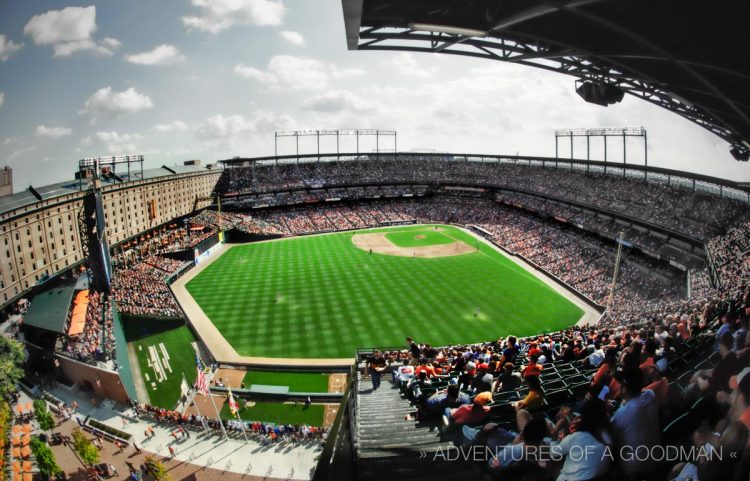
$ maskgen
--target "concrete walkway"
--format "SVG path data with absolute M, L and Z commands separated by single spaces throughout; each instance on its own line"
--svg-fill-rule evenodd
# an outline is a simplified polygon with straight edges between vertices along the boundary
M 138 418 L 133 410 L 106 400 L 96 405 L 92 404 L 87 394 L 75 387 L 70 389 L 59 384 L 48 391 L 69 406 L 75 401 L 79 405 L 74 416 L 82 420 L 88 416 L 104 424 L 128 433 L 141 450 L 171 459 L 169 448 L 175 449 L 174 460 L 195 465 L 248 476 L 305 480 L 310 479 L 317 463 L 316 458 L 322 449 L 321 441 L 317 439 L 297 443 L 263 444 L 259 438 L 248 432 L 248 442 L 244 440 L 241 433 L 231 434 L 229 438 L 224 438 L 220 434 L 210 434 L 190 428 L 190 438 L 176 439 L 171 435 L 176 429 L 175 425 L 161 424 L 149 419 Z M 150 426 L 156 435 L 146 439 L 146 430 Z M 125 451 L 134 452 L 132 446 Z

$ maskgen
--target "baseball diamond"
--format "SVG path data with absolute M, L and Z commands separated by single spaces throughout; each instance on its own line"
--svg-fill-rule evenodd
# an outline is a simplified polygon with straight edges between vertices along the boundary
M 500 251 L 464 230 L 451 226 L 416 225 L 292 238 L 230 247 L 185 285 L 189 294 L 239 356 L 284 357 L 293 352 L 311 359 L 350 358 L 358 347 L 400 345 L 406 335 L 419 331 L 421 339 L 434 345 L 482 341 L 490 331 L 494 336 L 525 335 L 570 326 L 582 319 L 586 305 L 561 289 L 552 287 L 530 270 L 508 258 Z M 200 333 L 201 325 L 193 325 Z

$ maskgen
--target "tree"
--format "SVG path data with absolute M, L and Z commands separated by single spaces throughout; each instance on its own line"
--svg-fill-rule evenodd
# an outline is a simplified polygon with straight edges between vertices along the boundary
M 55 422 L 53 417 L 47 408 L 47 402 L 42 399 L 37 399 L 33 401 L 33 405 L 35 416 L 40 426 L 43 431 L 48 431 L 52 430 L 55 426 Z
M 40 473 L 48 479 L 62 473 L 62 470 L 57 463 L 53 453 L 49 446 L 37 438 L 31 438 L 30 446 Z
M 95 445 L 89 440 L 79 428 L 77 428 L 72 432 L 73 442 L 73 447 L 85 464 L 89 466 L 99 463 L 99 452 Z
M 24 375 L 22 367 L 25 355 L 23 345 L 19 342 L 2 335 L 0 335 L 0 396 L 6 399 L 10 399 L 10 396 L 17 391 L 17 383 Z
M 169 473 L 164 464 L 153 456 L 147 456 L 145 459 L 145 464 L 149 473 L 158 481 L 173 481 Z

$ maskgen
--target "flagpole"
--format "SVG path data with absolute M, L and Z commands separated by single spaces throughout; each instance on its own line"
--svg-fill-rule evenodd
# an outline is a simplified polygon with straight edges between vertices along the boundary
M 198 405 L 195 401 L 195 395 L 198 393 L 196 389 L 192 395 L 190 403 L 185 409 L 186 410 L 191 406 L 195 406 L 197 412 L 200 417 L 204 433 L 207 429 L 207 426 L 204 417 L 200 411 Z M 184 381 L 186 385 L 187 383 L 185 376 L 183 371 L 182 376 Z M 190 392 L 187 394 L 191 394 Z
M 229 405 L 231 411 L 233 411 L 234 416 L 237 418 L 241 425 L 243 436 L 246 442 L 248 442 L 247 435 L 245 429 L 244 421 L 242 421 L 239 415 L 239 408 L 235 400 L 231 391 L 231 386 L 228 389 L 228 397 L 227 401 Z M 237 406 L 237 409 L 234 409 L 234 406 Z
M 216 413 L 218 421 L 220 425 L 222 432 L 227 439 L 228 435 L 221 419 L 220 413 L 215 403 L 215 401 L 210 391 L 210 387 L 208 385 L 205 378 L 204 364 L 200 357 L 200 356 L 196 349 L 196 360 L 197 366 L 199 373 L 199 379 L 201 378 L 201 374 L 203 374 L 203 384 L 199 386 L 199 391 L 203 394 L 209 397 L 212 403 Z M 213 379 L 213 370 L 211 373 Z
M 228 435 L 221 419 L 221 417 L 213 396 L 209 389 L 208 397 L 210 398 L 216 413 L 222 432 L 225 437 L 228 438 Z

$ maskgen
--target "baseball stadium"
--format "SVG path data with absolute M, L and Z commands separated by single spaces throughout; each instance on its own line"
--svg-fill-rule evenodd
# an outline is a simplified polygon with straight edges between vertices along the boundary
M 14 6 L 0 1 L 0 72 L 12 79 L 0 85 L 0 130 L 9 130 L 0 152 L 9 166 L 0 171 L 0 411 L 2 476 L 18 481 L 82 479 L 179 480 L 539 480 L 596 481 L 748 479 L 750 466 L 750 181 L 745 171 L 750 149 L 750 54 L 744 33 L 749 9 L 735 0 L 717 7 L 700 2 L 447 0 L 432 1 L 342 0 L 333 5 L 339 16 L 312 30 L 278 32 L 286 47 L 322 51 L 334 44 L 361 66 L 371 54 L 394 68 L 391 84 L 366 87 L 369 99 L 355 99 L 325 83 L 363 78 L 359 66 L 296 61 L 291 79 L 279 70 L 295 57 L 281 53 L 265 72 L 238 62 L 236 44 L 254 52 L 278 47 L 263 36 L 303 6 L 283 0 L 241 0 L 215 3 L 190 0 L 178 22 L 195 50 L 166 44 L 138 55 L 114 22 L 120 13 L 112 6 Z M 470 84 L 434 78 L 468 61 L 544 72 L 572 84 L 582 110 L 592 104 L 616 115 L 623 99 L 648 107 L 641 127 L 609 127 L 594 114 L 590 127 L 567 128 L 572 114 L 547 107 L 555 123 L 546 155 L 425 148 L 399 148 L 425 129 L 442 146 L 425 104 L 423 126 L 392 118 L 392 129 L 371 128 L 367 117 L 396 91 Z M 257 120 L 217 115 L 195 126 L 161 115 L 151 98 L 133 89 L 103 88 L 88 98 L 67 128 L 49 120 L 35 129 L 29 146 L 2 117 L 7 108 L 20 126 L 26 121 L 14 105 L 14 91 L 42 95 L 41 79 L 25 84 L 21 72 L 40 62 L 38 50 L 51 48 L 55 62 L 123 58 L 130 82 L 174 78 L 165 69 L 188 69 L 200 49 L 221 50 L 200 60 L 204 75 L 223 75 L 230 61 L 235 75 L 264 85 L 247 105 L 309 89 L 316 93 L 300 106 L 319 123 L 312 128 L 264 112 Z M 714 157 L 694 165 L 671 156 L 695 137 L 666 138 L 652 111 L 707 137 Z M 194 135 L 203 160 L 196 160 L 191 146 L 167 152 L 148 138 Z M 44 157 L 45 148 L 91 129 L 71 150 L 83 158 Z M 199 109 L 230 94 L 234 80 L 219 79 L 228 91 L 207 90 L 181 107 Z M 128 116 L 152 110 L 162 124 L 127 135 Z M 171 7 L 149 6 L 140 31 L 150 38 Z M 12 170 L 32 171 L 28 187 L 13 191 Z M 239 142 L 267 130 L 262 152 Z M 180 72 L 181 81 L 199 84 L 209 78 Z M 355 117 L 336 117 L 338 104 L 353 109 Z M 437 58 L 441 67 L 420 68 L 424 57 Z M 38 187 L 33 180 L 54 174 L 55 182 Z M 339 128 L 340 118 L 369 128 Z M 162 43 L 177 34 L 165 23 Z M 91 81 L 78 67 L 71 80 Z M 562 94 L 539 91 L 549 103 Z M 485 95 L 514 96 L 501 88 Z M 534 126 L 504 126 L 515 133 Z

